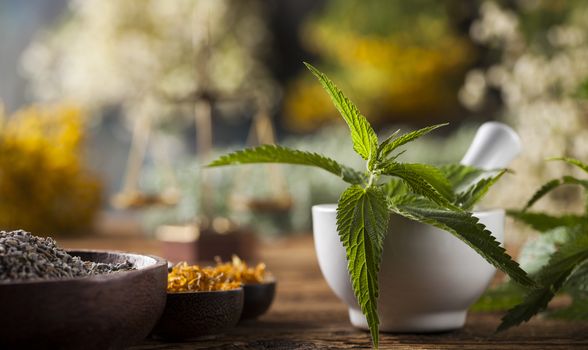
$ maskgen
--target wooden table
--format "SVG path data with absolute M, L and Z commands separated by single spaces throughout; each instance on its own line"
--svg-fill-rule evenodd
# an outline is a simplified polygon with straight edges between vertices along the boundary
M 278 280 L 278 293 L 270 312 L 259 319 L 241 324 L 231 332 L 220 336 L 187 343 L 169 343 L 147 340 L 131 349 L 327 349 L 370 348 L 369 333 L 353 328 L 349 323 L 346 308 L 330 290 L 320 274 L 311 239 L 307 236 L 298 236 L 263 245 L 261 256 Z M 430 334 L 381 334 L 380 349 L 574 349 L 588 349 L 588 322 L 570 322 L 541 319 L 536 318 L 523 326 L 495 335 L 494 331 L 499 323 L 501 314 L 485 313 L 470 313 L 465 328 L 453 332 Z M 156 254 L 160 251 L 156 242 L 140 240 L 86 239 L 59 241 L 62 245 L 72 248 L 90 248 L 127 250 Z

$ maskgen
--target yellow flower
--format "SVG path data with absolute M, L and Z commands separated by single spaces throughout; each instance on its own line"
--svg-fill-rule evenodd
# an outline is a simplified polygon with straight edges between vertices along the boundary
M 426 42 L 421 42 L 409 36 L 396 33 L 382 36 L 363 34 L 334 25 L 320 23 L 311 23 L 306 27 L 303 36 L 306 46 L 321 57 L 329 65 L 324 69 L 329 75 L 337 77 L 335 83 L 356 101 L 359 108 L 374 123 L 394 122 L 398 119 L 418 116 L 428 118 L 434 115 L 450 114 L 458 108 L 457 91 L 460 85 L 460 77 L 467 69 L 473 58 L 473 49 L 467 41 L 450 33 L 439 23 L 430 23 Z M 315 129 L 322 124 L 338 117 L 328 98 L 322 91 L 318 91 L 313 79 L 306 74 L 293 82 L 287 89 L 284 108 L 288 126 L 293 129 L 302 131 Z
M 24 229 L 39 235 L 65 235 L 87 230 L 100 206 L 101 198 L 101 182 L 86 169 L 82 155 L 83 138 L 84 134 L 81 111 L 77 107 L 66 105 L 34 106 L 23 109 L 8 117 L 0 109 L 0 228 L 5 229 Z

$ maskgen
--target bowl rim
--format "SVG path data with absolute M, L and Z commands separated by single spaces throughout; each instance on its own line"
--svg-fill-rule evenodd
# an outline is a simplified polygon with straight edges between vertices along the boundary
M 505 215 L 505 209 L 501 208 L 495 208 L 475 207 L 474 210 L 471 210 L 472 214 L 478 218 L 496 215 Z M 324 204 L 316 204 L 311 207 L 312 211 L 319 213 L 335 213 L 337 208 L 337 203 L 326 203 Z
M 134 256 L 139 257 L 147 257 L 154 260 L 153 264 L 133 270 L 123 271 L 119 271 L 115 273 L 93 275 L 78 277 L 76 277 L 40 279 L 28 280 L 22 280 L 0 281 L 0 288 L 5 287 L 9 287 L 25 285 L 50 285 L 70 283 L 103 283 L 123 279 L 129 276 L 140 274 L 147 271 L 155 270 L 163 266 L 165 270 L 167 279 L 167 260 L 156 255 L 144 254 L 114 250 L 80 249 L 65 249 L 66 252 L 75 256 L 75 253 L 89 253 L 112 254 L 117 254 Z
M 255 286 L 277 284 L 277 279 L 272 275 L 269 276 L 260 283 L 243 283 L 242 286 Z

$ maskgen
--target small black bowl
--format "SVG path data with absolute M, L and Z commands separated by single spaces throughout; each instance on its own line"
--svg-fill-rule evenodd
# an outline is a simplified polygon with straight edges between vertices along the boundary
M 167 293 L 167 301 L 165 309 L 153 332 L 154 337 L 170 340 L 188 340 L 222 333 L 236 326 L 240 318 L 243 309 L 244 297 L 243 288 L 222 291 L 208 291 Z
M 276 290 L 276 282 L 273 278 L 260 284 L 246 284 L 243 286 L 244 292 L 244 304 L 243 311 L 241 315 L 241 320 L 252 319 L 259 317 L 268 311 L 274 299 Z

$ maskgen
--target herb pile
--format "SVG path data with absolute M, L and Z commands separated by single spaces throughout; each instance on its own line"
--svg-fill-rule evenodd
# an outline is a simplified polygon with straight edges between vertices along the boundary
M 526 289 L 509 282 L 487 292 L 474 307 L 474 310 L 485 311 L 499 311 L 509 309 L 497 330 L 505 330 L 528 320 L 533 316 L 547 308 L 549 302 L 558 294 L 565 294 L 571 297 L 572 303 L 565 308 L 546 313 L 551 317 L 570 319 L 588 319 L 588 196 L 588 179 L 580 179 L 569 175 L 549 181 L 537 190 L 522 210 L 510 210 L 508 214 L 536 230 L 541 235 L 535 240 L 531 240 L 523 247 L 520 258 L 521 264 L 538 283 L 540 288 Z M 547 213 L 528 211 L 536 202 L 556 188 L 566 185 L 575 185 L 583 190 L 587 201 L 584 213 L 555 216 Z M 588 165 L 578 160 L 569 158 L 553 158 L 557 160 L 564 161 L 588 173 Z
M 84 261 L 78 257 L 72 256 L 58 247 L 53 239 L 34 236 L 25 231 L 18 230 L 16 231 L 0 231 L 0 282 L 23 280 L 32 280 L 58 278 L 68 278 L 110 273 L 118 271 L 134 270 L 133 264 L 128 261 L 123 263 L 111 264 Z
M 202 291 L 218 291 L 235 289 L 247 284 L 259 284 L 264 282 L 267 275 L 266 266 L 263 262 L 254 266 L 250 266 L 236 255 L 233 254 L 231 262 L 224 262 L 217 257 L 215 266 L 202 267 L 198 265 L 189 265 L 185 262 L 181 262 L 175 265 L 168 274 L 168 284 L 167 289 L 168 293 Z
M 373 128 L 359 110 L 334 84 L 330 79 L 311 65 L 305 65 L 314 74 L 331 98 L 335 106 L 349 127 L 354 149 L 367 163 L 363 171 L 354 170 L 330 158 L 316 153 L 297 150 L 275 145 L 266 145 L 230 153 L 212 162 L 209 166 L 220 166 L 253 163 L 284 163 L 319 167 L 339 177 L 350 185 L 340 196 L 337 209 L 337 226 L 340 239 L 346 250 L 350 277 L 355 295 L 369 326 L 374 347 L 378 347 L 379 333 L 379 323 L 377 304 L 379 290 L 378 279 L 384 239 L 387 231 L 390 214 L 394 213 L 419 222 L 435 226 L 449 232 L 467 244 L 493 265 L 505 272 L 516 282 L 528 287 L 535 286 L 534 282 L 505 251 L 486 228 L 469 211 L 474 205 L 503 174 L 505 170 L 490 172 L 457 164 L 440 168 L 425 164 L 403 163 L 398 160 L 403 152 L 398 150 L 404 145 L 444 125 L 435 125 L 402 135 L 397 131 L 380 142 Z

